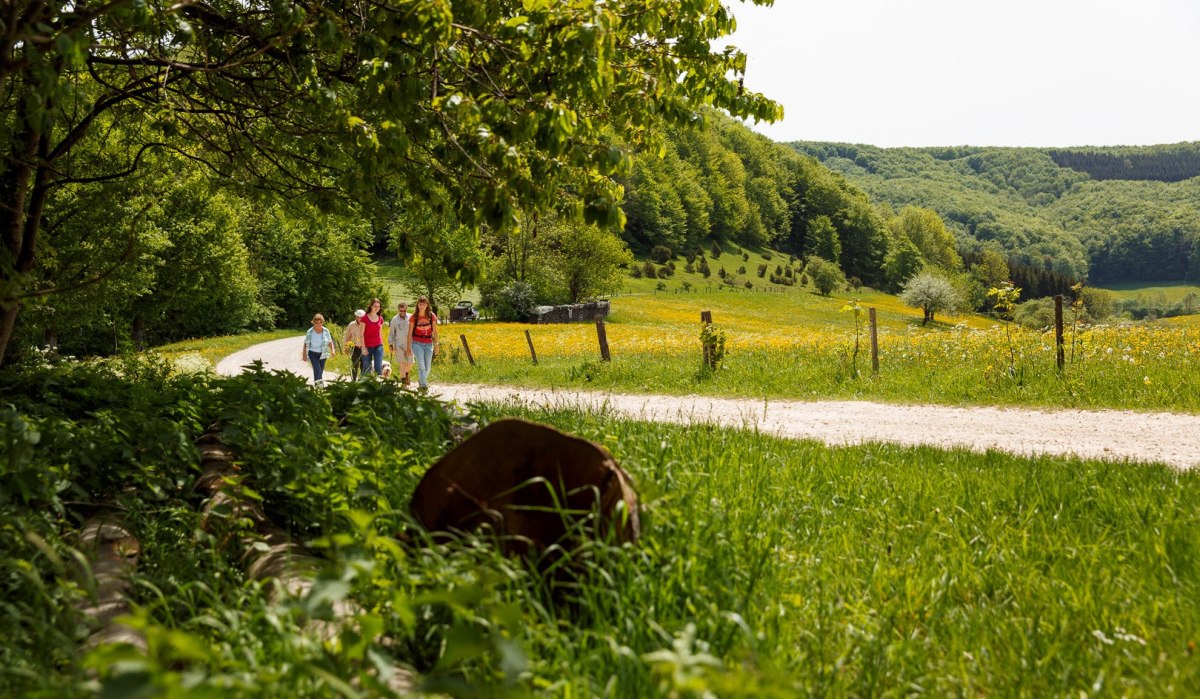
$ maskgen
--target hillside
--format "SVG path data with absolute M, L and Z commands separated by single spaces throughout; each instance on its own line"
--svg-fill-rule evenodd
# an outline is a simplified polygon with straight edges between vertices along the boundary
M 796 151 L 813 157 L 868 193 L 874 200 L 898 208 L 911 204 L 936 209 L 952 228 L 962 249 L 975 251 L 987 245 L 998 246 L 1025 262 L 1100 283 L 1148 280 L 1197 280 L 1200 270 L 1200 142 L 1165 146 L 1080 149 L 992 148 L 880 148 L 872 146 L 814 142 L 790 143 Z

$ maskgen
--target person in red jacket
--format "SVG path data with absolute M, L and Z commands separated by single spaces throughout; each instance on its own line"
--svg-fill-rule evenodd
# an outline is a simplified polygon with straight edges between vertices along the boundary
M 363 327 L 363 343 L 362 372 L 364 377 L 371 370 L 377 375 L 381 374 L 383 361 L 383 336 L 382 329 L 385 322 L 381 314 L 381 301 L 377 298 L 372 298 L 369 304 L 367 313 L 363 316 L 358 318 L 357 322 Z
M 418 369 L 419 390 L 427 390 L 429 373 L 432 360 L 438 345 L 437 317 L 431 310 L 427 297 L 421 296 L 417 302 L 417 311 L 410 317 L 406 350 L 413 355 Z

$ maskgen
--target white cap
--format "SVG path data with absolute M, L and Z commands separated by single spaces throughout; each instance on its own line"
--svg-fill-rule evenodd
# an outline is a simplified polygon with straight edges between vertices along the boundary
M 366 315 L 366 311 L 359 309 L 355 311 L 355 316 L 356 318 L 360 318 Z

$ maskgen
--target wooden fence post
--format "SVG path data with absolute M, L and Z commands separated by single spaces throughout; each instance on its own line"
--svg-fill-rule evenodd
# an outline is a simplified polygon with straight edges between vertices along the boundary
M 475 365 L 475 363 L 465 335 L 466 334 L 460 334 L 460 338 L 470 364 L 473 368 Z
M 878 351 L 877 326 L 876 310 L 875 307 L 869 307 L 868 309 L 870 328 L 871 356 L 873 373 L 877 374 L 879 370 Z
M 1056 349 L 1057 367 L 1059 371 L 1063 370 L 1065 361 L 1064 350 L 1063 309 L 1063 296 L 1059 294 L 1054 296 L 1055 302 L 1055 327 Z
M 531 353 L 532 361 L 535 366 L 538 364 L 536 354 L 529 330 L 527 328 L 524 332 L 526 337 L 529 348 Z
M 607 341 L 604 322 L 603 320 L 597 320 L 596 325 L 598 340 L 600 347 L 601 355 L 601 359 L 605 361 L 610 361 L 611 358 Z

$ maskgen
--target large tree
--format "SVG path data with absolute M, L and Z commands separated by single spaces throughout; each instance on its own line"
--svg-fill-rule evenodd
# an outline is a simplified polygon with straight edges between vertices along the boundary
M 9 0 L 0 6 L 0 149 L 0 363 L 23 300 L 54 290 L 32 283 L 38 261 L 55 243 L 38 238 L 61 193 L 78 183 L 117 180 L 135 175 L 161 150 L 174 151 L 232 182 L 294 194 L 316 194 L 329 203 L 345 193 L 368 206 L 380 180 L 397 184 L 435 208 L 452 209 L 461 220 L 510 225 L 520 207 L 567 209 L 592 221 L 619 224 L 621 191 L 611 178 L 626 160 L 607 134 L 635 143 L 645 140 L 661 122 L 681 124 L 696 120 L 706 104 L 745 118 L 774 119 L 782 115 L 779 106 L 740 87 L 746 57 L 735 49 L 712 50 L 712 42 L 732 32 L 734 19 L 720 0 L 598 0 L 564 3 L 553 0 L 441 2 L 422 0 L 205 0 L 80 0 L 71 4 L 44 0 Z M 96 231 L 99 240 L 128 234 L 124 231 Z

